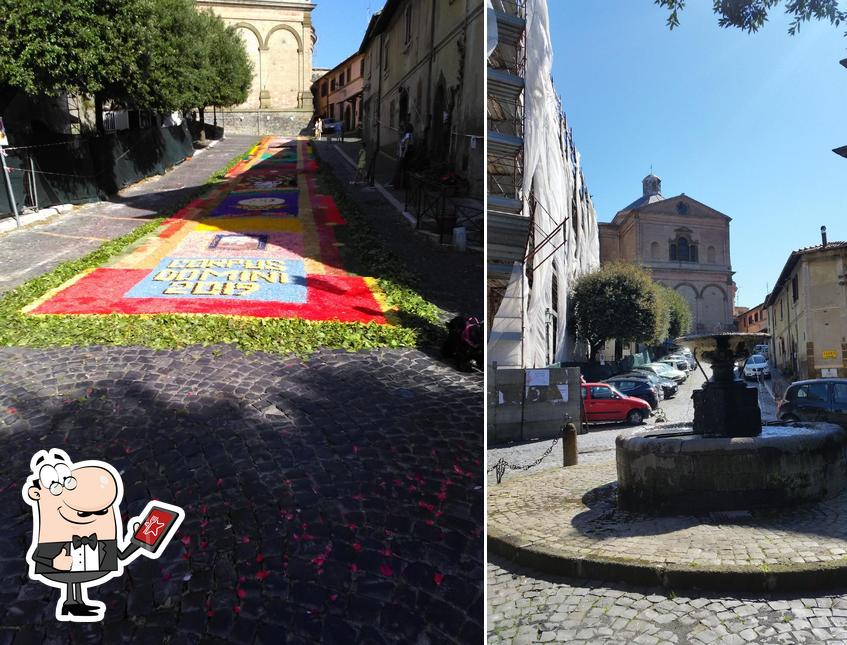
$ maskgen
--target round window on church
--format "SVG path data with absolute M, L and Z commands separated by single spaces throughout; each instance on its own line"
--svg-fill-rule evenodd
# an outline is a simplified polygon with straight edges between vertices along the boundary
M 688 204 L 683 201 L 680 201 L 676 203 L 676 210 L 678 213 L 683 215 L 688 213 Z

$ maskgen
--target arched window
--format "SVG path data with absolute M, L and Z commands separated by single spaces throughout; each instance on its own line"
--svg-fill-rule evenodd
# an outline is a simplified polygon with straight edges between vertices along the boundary
M 679 237 L 677 241 L 677 257 L 678 261 L 689 261 L 689 244 L 687 239 L 683 237 Z
M 712 264 L 716 262 L 716 252 L 715 247 L 710 245 L 707 249 L 707 261 Z
M 693 243 L 685 236 L 679 235 L 676 239 L 670 242 L 669 249 L 669 258 L 672 261 L 687 262 L 698 262 L 698 249 L 697 245 Z

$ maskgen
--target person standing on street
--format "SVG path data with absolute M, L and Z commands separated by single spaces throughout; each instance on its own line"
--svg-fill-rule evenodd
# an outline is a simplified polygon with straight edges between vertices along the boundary
M 315 138 L 319 140 L 321 139 L 322 131 L 323 127 L 322 120 L 320 116 L 318 116 L 315 122 L 314 127 Z

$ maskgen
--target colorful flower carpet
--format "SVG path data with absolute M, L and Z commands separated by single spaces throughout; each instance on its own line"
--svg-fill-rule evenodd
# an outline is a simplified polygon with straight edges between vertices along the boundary
M 228 183 L 205 197 L 189 203 L 153 233 L 139 241 L 104 266 L 85 271 L 25 308 L 28 314 L 216 314 L 261 317 L 285 317 L 327 321 L 387 323 L 385 300 L 374 279 L 349 274 L 342 265 L 335 230 L 346 224 L 331 196 L 317 194 L 315 175 L 317 167 L 308 141 L 267 137 L 227 174 Z

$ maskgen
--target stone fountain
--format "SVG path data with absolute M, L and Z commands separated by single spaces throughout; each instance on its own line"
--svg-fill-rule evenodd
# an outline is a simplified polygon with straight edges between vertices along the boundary
M 767 340 L 769 335 L 729 333 L 678 338 L 676 343 L 690 349 L 697 361 L 711 365 L 712 376 L 701 389 L 693 392 L 694 424 L 678 424 L 621 434 L 616 441 L 619 504 L 623 509 L 648 513 L 726 511 L 776 507 L 816 501 L 839 494 L 847 483 L 847 432 L 839 426 L 827 423 L 795 423 L 762 426 L 757 387 L 749 387 L 735 375 L 735 360 L 749 356 L 754 346 Z

